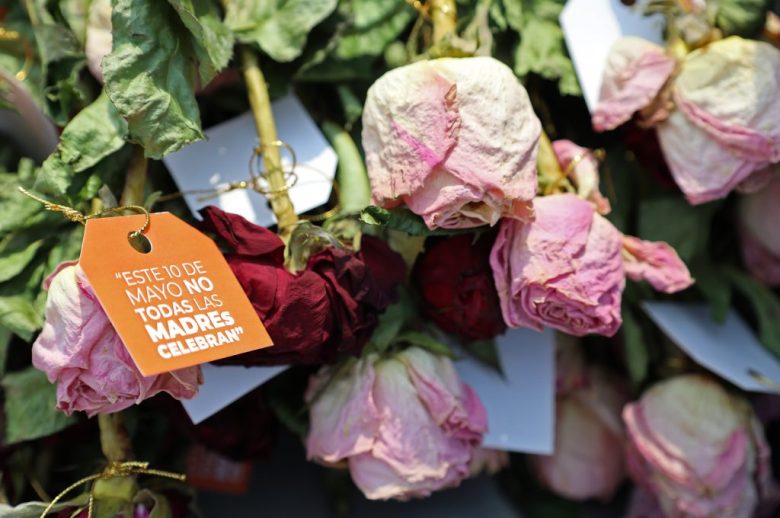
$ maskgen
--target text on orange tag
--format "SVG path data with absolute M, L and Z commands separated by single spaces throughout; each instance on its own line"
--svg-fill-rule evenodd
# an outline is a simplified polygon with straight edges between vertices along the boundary
M 263 325 L 220 251 L 212 240 L 170 213 L 154 213 L 144 235 L 151 244 L 151 251 L 144 253 L 137 251 L 128 240 L 128 235 L 142 227 L 145 215 L 91 219 L 87 221 L 80 260 L 80 264 L 91 284 L 99 301 L 142 374 L 149 376 L 220 359 L 271 345 L 271 341 Z

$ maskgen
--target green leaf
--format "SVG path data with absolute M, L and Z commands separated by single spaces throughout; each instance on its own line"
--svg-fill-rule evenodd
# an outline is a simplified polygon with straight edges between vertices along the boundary
M 767 13 L 772 3 L 772 0 L 718 0 L 717 5 L 716 24 L 724 31 L 725 35 L 737 35 L 745 37 L 753 37 L 758 36 L 765 24 Z
M 350 134 L 344 128 L 326 120 L 321 127 L 327 137 L 338 157 L 338 173 L 337 178 L 339 186 L 339 206 L 341 211 L 347 213 L 358 213 L 371 203 L 371 190 L 368 175 L 360 153 Z
M 466 353 L 484 365 L 494 370 L 503 376 L 504 374 L 495 340 L 491 339 L 471 342 L 464 345 L 463 347 Z
M 473 233 L 480 230 L 479 228 L 475 229 L 451 230 L 443 229 L 430 230 L 421 217 L 413 213 L 407 208 L 401 207 L 390 209 L 385 209 L 375 206 L 367 206 L 360 214 L 360 220 L 367 224 L 405 232 L 410 235 L 415 236 L 442 235 L 453 235 L 465 233 Z
M 643 337 L 641 328 L 634 313 L 624 305 L 622 313 L 623 317 L 623 323 L 621 330 L 625 351 L 626 364 L 630 379 L 635 386 L 638 386 L 646 379 L 649 365 L 649 357 Z
M 445 356 L 450 358 L 454 358 L 455 354 L 449 346 L 434 338 L 428 334 L 414 331 L 407 331 L 397 336 L 395 342 L 403 342 L 425 349 L 434 354 Z
M 35 184 L 35 189 L 44 194 L 60 197 L 65 195 L 75 175 L 85 171 L 124 146 L 128 130 L 127 124 L 118 113 L 105 94 L 101 94 L 94 102 L 85 108 L 70 121 L 63 131 L 57 148 L 44 162 Z
M 6 370 L 6 364 L 8 356 L 9 348 L 11 341 L 13 337 L 13 334 L 10 330 L 0 326 L 0 377 L 4 375 Z
M 22 371 L 6 374 L 2 380 L 2 386 L 5 392 L 6 444 L 10 444 L 46 436 L 61 430 L 75 422 L 75 418 L 67 416 L 56 409 L 56 386 L 49 383 L 44 373 L 30 367 Z
M 47 508 L 48 504 L 40 502 L 25 502 L 14 507 L 0 503 L 0 518 L 39 518 L 42 512 Z M 85 493 L 73 499 L 55 504 L 51 509 L 51 512 L 55 512 L 82 507 L 87 504 L 89 497 L 89 493 Z
M 721 269 L 709 263 L 708 259 L 696 262 L 691 265 L 691 272 L 696 281 L 695 286 L 703 295 L 710 306 L 711 313 L 713 320 L 720 322 L 724 321 L 731 306 L 731 296 L 732 292 L 730 280 L 724 275 Z
M 195 42 L 195 52 L 198 58 L 201 82 L 205 85 L 209 83 L 217 73 L 227 65 L 232 55 L 234 40 L 232 33 L 222 21 L 216 6 L 211 0 L 168 0 L 177 12 L 183 23 L 189 30 Z
M 128 120 L 129 139 L 144 146 L 146 156 L 160 158 L 204 137 L 201 129 L 199 111 L 194 92 L 198 78 L 196 44 L 174 9 L 168 3 L 152 0 L 112 0 L 113 50 L 102 62 L 105 85 L 109 98 L 123 118 Z
M 508 25 L 520 33 L 520 42 L 515 51 L 515 73 L 522 78 L 531 73 L 535 73 L 547 79 L 558 81 L 559 90 L 563 94 L 578 96 L 582 94 L 573 65 L 567 53 L 562 31 L 558 21 L 562 9 L 565 4 L 565 0 L 504 0 Z
M 710 222 L 716 210 L 721 204 L 717 202 L 696 206 L 690 206 L 681 196 L 670 196 L 646 199 L 642 201 L 639 208 L 639 238 L 654 241 L 665 241 L 674 248 L 686 264 L 699 254 L 707 254 L 706 249 L 710 233 Z
M 386 311 L 380 315 L 378 324 L 373 333 L 370 339 L 371 347 L 371 352 L 384 352 L 395 341 L 397 336 L 409 318 L 416 314 L 416 310 L 408 290 L 401 288 L 399 302 L 388 307 Z
M 6 281 L 17 275 L 27 267 L 43 244 L 43 240 L 38 240 L 31 243 L 25 243 L 25 247 L 17 248 L 13 246 L 4 246 L 0 252 L 0 282 Z
M 734 288 L 742 294 L 750 303 L 758 325 L 759 339 L 766 347 L 776 355 L 780 357 L 780 297 L 771 289 L 759 281 L 747 274 L 734 268 L 727 268 L 723 271 L 731 281 Z
M 227 10 L 225 22 L 241 42 L 255 44 L 277 62 L 285 62 L 291 61 L 300 56 L 310 30 L 332 13 L 336 7 L 338 0 L 230 0 L 227 5 Z
M 22 295 L 0 296 L 0 324 L 27 341 L 31 341 L 33 334 L 42 326 L 42 319 L 37 309 L 28 297 Z

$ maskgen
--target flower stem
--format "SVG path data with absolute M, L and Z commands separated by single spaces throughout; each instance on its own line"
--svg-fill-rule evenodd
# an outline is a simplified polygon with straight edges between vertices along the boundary
M 359 212 L 371 203 L 371 189 L 365 166 L 359 151 L 353 139 L 345 129 L 329 121 L 325 121 L 322 126 L 323 130 L 337 154 L 339 161 L 338 173 L 339 199 L 339 205 L 342 212 L 347 213 L 355 213 Z
M 99 414 L 98 420 L 100 431 L 100 438 L 102 451 L 109 462 L 120 462 L 132 459 L 133 456 L 131 442 L 122 422 L 121 412 L 111 414 Z
M 143 205 L 144 201 L 144 194 L 148 163 L 142 147 L 138 146 L 134 146 L 127 174 L 125 178 L 125 183 L 120 200 L 120 205 Z
M 431 0 L 431 16 L 433 24 L 433 44 L 439 43 L 447 37 L 455 34 L 456 27 L 457 13 L 455 0 Z
M 274 145 L 278 140 L 276 128 L 272 113 L 270 100 L 266 81 L 259 66 L 257 59 L 251 49 L 242 46 L 239 50 L 250 103 L 262 149 L 262 155 L 264 163 L 264 173 L 267 179 L 272 194 L 268 196 L 273 211 L 278 223 L 280 237 L 286 241 L 298 219 L 287 191 L 287 184 L 282 166 L 280 150 L 278 146 Z

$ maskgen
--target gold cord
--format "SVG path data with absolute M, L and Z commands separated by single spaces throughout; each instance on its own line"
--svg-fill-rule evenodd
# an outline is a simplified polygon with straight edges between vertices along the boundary
M 60 500 L 72 491 L 82 485 L 95 480 L 104 480 L 113 478 L 124 477 L 141 474 L 163 477 L 177 480 L 182 482 L 186 480 L 186 475 L 166 471 L 148 468 L 149 462 L 129 461 L 123 462 L 115 462 L 108 465 L 103 472 L 85 477 L 75 482 L 66 488 L 53 499 L 44 510 L 39 518 L 44 518 Z M 93 509 L 94 498 L 90 490 L 87 518 L 91 518 Z
M 138 236 L 144 233 L 148 230 L 150 223 L 150 214 L 145 208 L 137 205 L 127 205 L 103 210 L 93 214 L 87 215 L 71 207 L 51 202 L 32 193 L 22 187 L 18 187 L 21 193 L 42 204 L 46 210 L 53 212 L 59 212 L 67 219 L 76 223 L 85 224 L 87 220 L 100 217 L 111 214 L 120 214 L 126 210 L 131 210 L 145 215 L 145 222 L 141 228 L 132 232 L 130 236 Z

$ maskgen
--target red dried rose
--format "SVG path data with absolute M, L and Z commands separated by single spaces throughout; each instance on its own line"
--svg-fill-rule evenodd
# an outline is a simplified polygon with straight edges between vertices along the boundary
M 241 217 L 210 206 L 201 210 L 204 228 L 223 239 L 233 252 L 226 254 L 227 261 L 264 324 L 273 342 L 273 346 L 225 359 L 219 363 L 247 365 L 313 364 L 333 362 L 342 354 L 359 354 L 377 324 L 379 315 L 396 299 L 395 286 L 403 280 L 405 271 L 403 259 L 380 240 L 367 236 L 363 238 L 359 253 L 328 247 L 312 255 L 305 270 L 295 275 L 284 268 L 284 244 L 276 234 Z
M 475 243 L 475 235 L 460 235 L 441 239 L 429 240 L 426 244 L 426 250 L 417 260 L 414 270 L 414 278 L 422 296 L 424 313 L 443 330 L 471 340 L 489 339 L 503 332 L 506 328 L 502 315 L 489 261 L 489 257 L 495 233 L 481 235 Z

